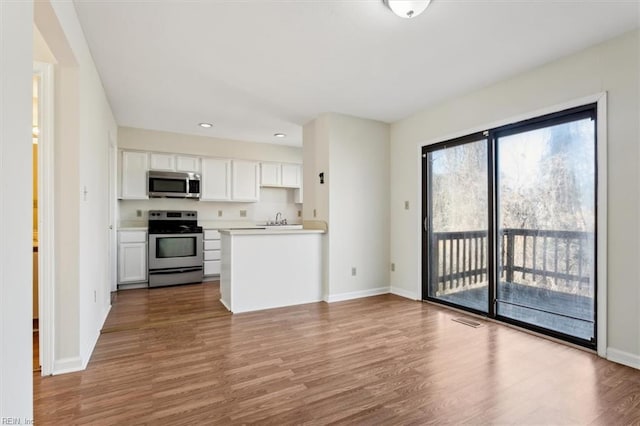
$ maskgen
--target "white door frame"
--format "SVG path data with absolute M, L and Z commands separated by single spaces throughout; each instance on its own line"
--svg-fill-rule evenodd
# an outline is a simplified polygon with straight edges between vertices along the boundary
M 107 277 L 109 281 L 109 291 L 113 292 L 117 291 L 117 237 L 115 224 L 118 220 L 117 213 L 116 195 L 117 177 L 117 143 L 115 139 L 115 135 L 110 130 L 108 133 L 108 151 L 107 155 L 108 161 L 108 178 L 109 182 L 107 194 L 108 198 L 107 204 L 109 211 L 109 223 L 108 227 L 109 239 L 109 260 Z M 111 304 L 111 294 L 109 299 Z
M 38 287 L 39 309 L 39 359 L 43 376 L 52 374 L 54 360 L 55 324 L 54 306 L 55 294 L 54 211 L 54 85 L 53 64 L 34 62 L 34 75 L 40 76 L 38 99 L 39 134 L 38 139 Z

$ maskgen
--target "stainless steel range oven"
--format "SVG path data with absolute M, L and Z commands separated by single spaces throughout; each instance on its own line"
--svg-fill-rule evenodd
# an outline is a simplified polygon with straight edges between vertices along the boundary
M 153 287 L 202 282 L 203 276 L 203 232 L 201 227 L 197 226 L 197 211 L 165 211 L 151 210 L 149 214 L 148 226 L 149 232 L 148 264 L 149 270 L 149 287 Z

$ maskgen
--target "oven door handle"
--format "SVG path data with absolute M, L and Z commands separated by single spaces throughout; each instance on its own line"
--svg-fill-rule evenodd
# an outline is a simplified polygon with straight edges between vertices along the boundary
M 189 268 L 174 268 L 170 269 L 154 270 L 149 270 L 149 274 L 152 275 L 162 275 L 169 274 L 182 273 L 198 271 L 204 269 L 201 267 L 191 267 Z

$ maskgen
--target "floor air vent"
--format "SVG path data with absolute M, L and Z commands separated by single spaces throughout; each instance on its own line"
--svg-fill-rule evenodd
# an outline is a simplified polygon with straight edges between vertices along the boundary
M 465 318 L 459 317 L 457 318 L 453 318 L 452 320 L 474 328 L 477 328 L 481 326 L 481 323 Z

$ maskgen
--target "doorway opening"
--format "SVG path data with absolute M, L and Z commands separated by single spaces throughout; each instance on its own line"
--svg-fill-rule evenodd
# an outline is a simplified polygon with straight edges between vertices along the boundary
M 39 97 L 41 82 L 41 77 L 39 73 L 35 72 L 32 78 L 33 87 L 32 94 L 32 109 L 33 113 L 32 126 L 32 154 L 33 158 L 32 162 L 33 176 L 33 235 L 32 239 L 33 251 L 33 286 L 32 284 L 33 298 L 32 302 L 33 310 L 33 372 L 41 371 L 39 335 L 39 278 L 38 227 L 39 223 L 38 206 L 38 148 L 40 128 Z

